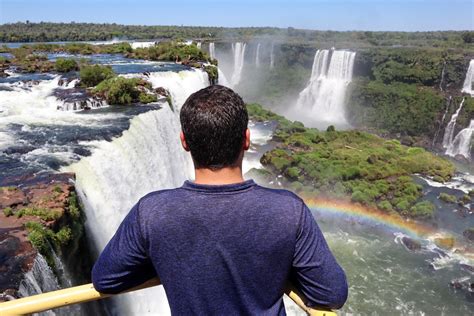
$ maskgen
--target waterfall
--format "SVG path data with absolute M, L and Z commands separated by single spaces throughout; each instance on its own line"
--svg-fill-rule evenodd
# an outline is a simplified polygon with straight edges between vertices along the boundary
M 436 132 L 432 142 L 432 146 L 434 146 L 437 140 L 444 122 L 450 107 L 452 99 L 452 96 L 449 96 L 446 102 L 446 107 L 443 115 L 438 128 Z
M 270 69 L 273 69 L 274 67 L 274 44 L 273 42 L 271 46 L 270 61 Z
M 354 61 L 356 52 L 341 50 L 334 50 L 331 52 L 328 50 L 318 50 L 315 55 L 310 81 L 306 87 L 300 92 L 299 97 L 296 103 L 296 112 L 292 109 L 290 116 L 298 116 L 297 118 L 308 124 L 316 122 L 322 122 L 334 124 L 346 124 L 344 103 L 347 86 L 351 82 L 352 78 Z
M 209 52 L 210 56 L 212 59 L 216 59 L 215 47 L 215 43 L 211 42 L 210 44 L 209 42 Z
M 257 44 L 256 53 L 255 65 L 258 69 L 260 66 L 260 48 L 261 44 L 259 43 Z
M 465 101 L 465 98 L 463 98 L 457 110 L 452 116 L 445 129 L 445 133 L 444 135 L 442 144 L 443 148 L 448 148 L 451 144 L 453 140 L 456 122 L 459 114 L 462 109 L 463 105 Z
M 218 67 L 218 84 L 228 87 L 230 87 L 230 84 L 227 79 L 224 73 Z
M 446 61 L 444 61 L 442 70 L 441 75 L 441 77 L 439 87 L 440 91 L 443 91 L 443 86 L 445 75 Z
M 232 44 L 232 48 L 234 59 L 234 64 L 233 71 L 230 83 L 231 83 L 232 88 L 239 84 L 244 64 L 245 51 L 246 47 L 246 43 L 237 42 Z
M 24 279 L 21 283 L 19 287 L 19 293 L 22 297 L 26 297 L 43 293 L 44 292 L 54 291 L 60 288 L 57 280 L 53 272 L 49 266 L 44 258 L 38 253 L 34 261 L 33 266 L 29 272 L 25 273 Z M 45 311 L 47 312 L 41 313 L 41 315 L 58 315 L 52 311 Z
M 470 121 L 470 126 L 460 131 L 449 145 L 445 153 L 450 156 L 463 155 L 467 160 L 471 159 L 471 143 L 472 137 L 474 133 L 474 119 Z
M 197 42 L 196 45 L 200 50 L 202 46 L 202 43 L 201 42 Z
M 151 191 L 179 186 L 192 175 L 192 163 L 190 157 L 181 147 L 179 136 L 180 129 L 178 113 L 172 111 L 167 105 L 160 109 L 144 113 L 133 118 L 129 129 L 119 137 L 110 142 L 103 141 L 98 143 L 90 156 L 84 158 L 67 169 L 76 173 L 76 186 L 87 216 L 86 227 L 99 250 L 103 249 L 125 216 L 138 199 Z M 158 72 L 150 74 L 149 79 L 154 87 L 163 87 L 170 91 L 175 109 L 179 109 L 190 94 L 208 85 L 207 73 L 200 71 L 183 71 L 179 73 L 169 72 Z M 156 314 L 169 314 L 169 308 L 163 288 L 157 287 L 117 297 L 117 310 L 123 315 L 140 315 L 152 312 Z
M 474 84 L 474 59 L 470 61 L 468 69 L 465 80 L 463 86 L 462 92 L 468 93 L 469 94 L 474 97 L 473 82 Z

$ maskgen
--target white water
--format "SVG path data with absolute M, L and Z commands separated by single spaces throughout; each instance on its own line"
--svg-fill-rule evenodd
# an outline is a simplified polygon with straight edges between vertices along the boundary
M 465 101 L 465 99 L 463 98 L 457 110 L 456 111 L 452 116 L 445 129 L 445 133 L 443 139 L 442 145 L 444 148 L 448 148 L 452 143 L 457 119 Z
M 273 69 L 274 67 L 274 44 L 273 42 L 271 46 L 270 61 L 270 69 Z
M 331 52 L 328 50 L 318 50 L 315 55 L 313 64 L 311 77 L 309 82 L 305 89 L 301 91 L 295 106 L 288 115 L 293 118 L 300 120 L 310 126 L 318 123 L 342 125 L 347 125 L 345 114 L 345 96 L 348 85 L 352 79 L 355 52 L 340 50 L 334 50 Z
M 256 53 L 255 65 L 258 69 L 260 66 L 260 48 L 261 44 L 259 43 L 257 44 Z
M 98 249 L 102 250 L 132 206 L 143 196 L 151 191 L 179 186 L 192 176 L 192 162 L 189 156 L 181 147 L 179 139 L 179 121 L 178 112 L 181 106 L 190 94 L 208 85 L 207 73 L 199 71 L 183 71 L 179 73 L 166 72 L 152 73 L 149 78 L 154 87 L 163 87 L 171 93 L 176 112 L 172 112 L 168 106 L 139 115 L 132 119 L 130 127 L 122 136 L 110 142 L 103 141 L 98 143 L 91 156 L 85 158 L 66 169 L 76 172 L 78 190 L 85 207 L 87 218 L 86 227 L 92 236 Z M 123 315 L 142 315 L 147 313 L 160 314 L 169 314 L 169 308 L 162 286 L 122 296 L 117 301 L 117 310 Z
M 474 84 L 474 60 L 473 58 L 470 62 L 466 76 L 463 86 L 462 92 L 468 93 L 469 94 L 474 97 L 473 82 Z
M 132 49 L 143 48 L 147 48 L 155 45 L 157 43 L 153 41 L 154 42 L 134 42 L 130 43 Z
M 31 270 L 24 274 L 24 279 L 21 283 L 19 287 L 19 293 L 22 297 L 26 297 L 39 294 L 46 292 L 57 290 L 60 288 L 58 281 L 53 272 L 42 255 L 38 253 L 34 261 L 33 266 Z M 41 313 L 41 315 L 58 315 L 52 311 L 46 311 L 48 312 Z
M 209 42 L 209 52 L 210 56 L 212 59 L 216 59 L 215 47 L 215 43 L 211 42 L 210 44 Z
M 200 50 L 202 46 L 202 42 L 197 42 L 196 45 Z
M 234 87 L 238 85 L 241 79 L 242 72 L 244 64 L 245 51 L 246 47 L 246 43 L 237 42 L 232 44 L 233 58 L 234 64 L 232 76 L 230 82 L 231 86 Z
M 462 155 L 467 159 L 471 159 L 471 142 L 474 131 L 474 118 L 470 123 L 469 127 L 464 129 L 459 132 L 449 145 L 445 153 L 450 156 Z
M 443 86 L 445 75 L 446 61 L 444 61 L 442 70 L 441 75 L 440 84 L 439 82 L 439 87 L 440 91 L 443 91 Z

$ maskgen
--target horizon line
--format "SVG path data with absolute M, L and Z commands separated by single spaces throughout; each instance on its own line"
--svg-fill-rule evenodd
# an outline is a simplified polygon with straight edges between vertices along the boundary
M 0 23 L 0 27 L 5 25 L 18 24 L 40 24 L 44 23 L 55 24 L 82 24 L 105 25 L 133 26 L 150 27 L 169 27 L 208 28 L 239 29 L 244 29 L 248 28 L 259 29 L 263 29 L 268 28 L 272 29 L 285 30 L 291 28 L 295 30 L 323 32 L 338 32 L 342 33 L 347 32 L 370 32 L 375 33 L 379 32 L 392 33 L 418 33 L 441 32 L 474 32 L 472 29 L 461 29 L 457 30 L 453 29 L 447 29 L 443 30 L 439 29 L 427 30 L 415 30 L 409 31 L 403 30 L 380 30 L 348 29 L 344 30 L 324 29 L 313 29 L 299 28 L 291 26 L 284 27 L 272 26 L 226 26 L 204 25 L 188 25 L 180 24 L 182 25 L 172 24 L 125 24 L 114 22 L 101 23 L 99 22 L 81 22 L 75 21 L 63 22 L 41 21 L 37 22 L 29 20 L 21 21 Z

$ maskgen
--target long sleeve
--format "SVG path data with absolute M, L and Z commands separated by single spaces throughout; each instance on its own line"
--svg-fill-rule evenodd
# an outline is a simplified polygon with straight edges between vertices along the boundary
M 142 235 L 139 216 L 139 204 L 136 204 L 122 222 L 114 236 L 109 242 L 99 257 L 94 266 L 92 272 L 92 278 L 93 284 L 96 290 L 102 293 L 115 294 L 141 284 L 157 275 L 151 262 L 146 250 L 146 241 Z
M 303 207 L 294 255 L 292 273 L 292 281 L 296 287 L 308 300 L 308 306 L 322 306 L 334 309 L 342 308 L 348 296 L 348 287 L 345 274 L 343 270 L 339 265 L 330 250 L 322 233 L 309 209 L 303 203 Z

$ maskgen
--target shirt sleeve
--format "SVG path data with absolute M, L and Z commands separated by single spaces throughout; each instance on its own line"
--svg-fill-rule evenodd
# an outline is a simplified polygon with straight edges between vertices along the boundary
M 344 304 L 348 295 L 348 286 L 345 274 L 343 270 L 337 262 L 330 250 L 324 237 L 313 216 L 307 207 L 303 202 L 303 208 L 297 237 L 292 270 L 292 281 L 296 287 L 304 296 L 308 300 L 307 305 L 311 307 L 320 306 L 336 309 L 341 308 Z
M 139 204 L 136 204 L 122 222 L 114 236 L 109 242 L 97 260 L 92 270 L 92 281 L 96 290 L 102 293 L 115 294 L 139 285 L 152 278 L 157 276 L 147 252 L 146 242 L 141 231 L 139 213 Z

